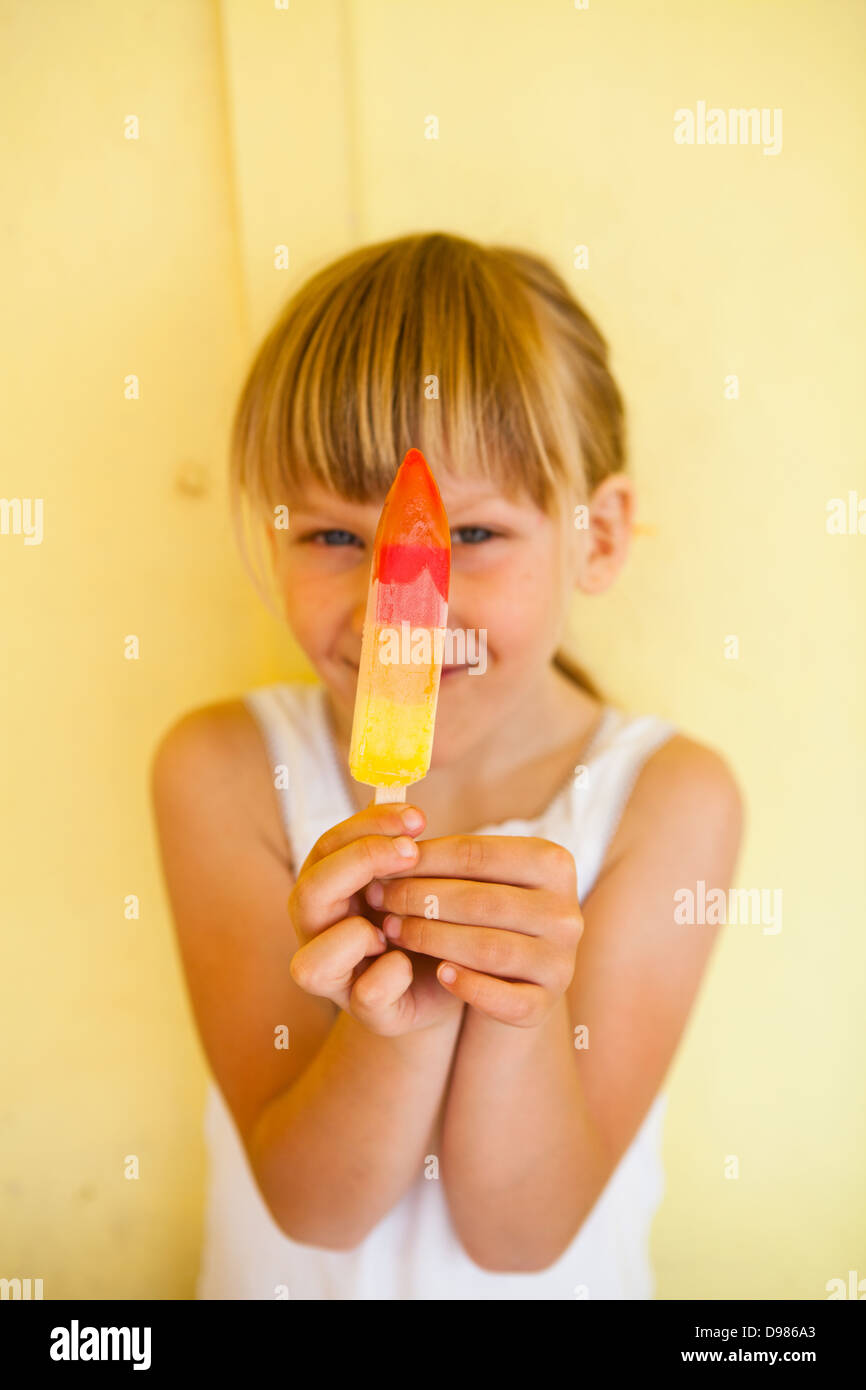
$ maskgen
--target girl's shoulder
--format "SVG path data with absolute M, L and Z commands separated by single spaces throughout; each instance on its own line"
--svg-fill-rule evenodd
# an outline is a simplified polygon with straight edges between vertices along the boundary
M 151 759 L 150 774 L 152 796 L 162 803 L 178 803 L 194 795 L 200 806 L 216 808 L 227 798 L 247 816 L 256 833 L 283 858 L 285 854 L 285 837 L 274 792 L 273 771 L 260 725 L 243 696 L 194 707 L 174 720 L 161 734 Z
M 171 739 L 175 744 L 206 739 L 222 741 L 228 736 L 241 737 L 249 722 L 249 715 L 245 700 L 239 696 L 194 707 L 176 717 L 166 728 L 161 737 L 161 742 Z
M 731 802 L 739 797 L 737 781 L 724 755 L 718 750 L 675 729 L 670 737 L 663 741 L 647 761 L 638 780 L 644 798 L 679 799 L 683 794 L 700 795 L 710 799 Z
M 255 784 L 259 785 L 263 772 L 271 786 L 272 773 L 263 727 L 262 711 L 272 706 L 278 718 L 312 719 L 317 714 L 311 697 L 316 688 L 305 682 L 286 682 L 256 687 L 240 696 L 195 707 L 180 716 L 166 728 L 160 737 L 154 753 L 154 762 L 182 763 L 191 767 L 202 762 L 214 767 L 214 776 L 224 776 L 228 768 L 238 776 L 245 775 Z
M 605 858 L 606 869 L 641 845 L 671 848 L 671 852 L 687 851 L 689 845 L 711 841 L 727 843 L 734 854 L 739 843 L 744 812 L 742 796 L 737 780 L 727 760 L 719 750 L 674 729 L 642 762 Z M 625 716 L 624 728 L 637 727 L 643 722 L 663 724 L 649 717 Z
M 178 716 L 161 734 L 153 754 L 153 764 L 184 764 L 197 771 L 199 763 L 211 763 L 215 758 L 223 773 L 227 765 L 247 769 L 256 767 L 255 753 L 262 747 L 257 723 L 244 699 L 237 697 L 196 707 Z

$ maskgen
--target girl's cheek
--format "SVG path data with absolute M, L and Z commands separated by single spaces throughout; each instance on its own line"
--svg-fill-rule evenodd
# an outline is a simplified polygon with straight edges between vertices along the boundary
M 303 566 L 299 564 L 287 570 L 285 577 L 285 588 L 293 607 L 298 608 L 309 605 L 313 600 L 320 609 L 325 608 L 329 609 L 340 602 L 346 587 L 345 579 L 338 575 L 329 574 L 313 566 Z
M 531 577 L 523 574 L 502 574 L 467 577 L 461 575 L 452 586 L 449 610 L 462 625 L 471 625 L 474 629 L 487 631 L 491 643 L 495 640 L 504 647 L 517 645 L 517 638 L 524 628 L 532 629 L 537 625 L 540 615 L 536 606 L 544 600 L 537 596 Z

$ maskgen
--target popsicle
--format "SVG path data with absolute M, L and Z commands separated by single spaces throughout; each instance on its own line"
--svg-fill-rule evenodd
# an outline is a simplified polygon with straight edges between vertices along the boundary
M 375 802 L 406 801 L 406 786 L 423 778 L 429 769 L 446 631 L 451 549 L 448 519 L 436 484 L 422 453 L 413 447 L 407 451 L 386 497 L 376 530 L 364 625 L 349 758 L 350 773 L 356 781 L 375 787 Z

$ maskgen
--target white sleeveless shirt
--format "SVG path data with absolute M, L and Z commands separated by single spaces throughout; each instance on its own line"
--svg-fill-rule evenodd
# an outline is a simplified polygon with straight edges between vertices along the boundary
M 494 1300 L 649 1299 L 655 1295 L 648 1248 L 650 1227 L 664 1191 L 660 1135 L 667 1096 L 659 1092 L 638 1131 L 572 1243 L 552 1266 L 532 1273 L 485 1272 L 464 1252 L 451 1222 L 440 1179 L 419 1174 L 414 1184 L 357 1247 L 344 1253 L 301 1244 L 287 1237 L 274 1221 L 256 1185 L 230 1110 L 214 1080 L 209 1082 L 206 1101 L 205 1128 L 209 1172 L 202 1257 L 196 1290 L 196 1299 L 389 1300 Z M 608 705 L 583 761 L 584 773 L 572 776 L 539 817 L 529 820 L 514 819 L 481 827 L 474 833 L 540 836 L 561 843 L 574 855 L 581 903 L 591 890 L 638 773 L 648 757 L 677 731 L 655 716 L 628 716 Z M 287 789 L 277 792 L 294 865 L 299 868 L 323 831 L 355 813 L 342 778 L 326 714 L 323 685 L 279 684 L 247 692 L 244 702 L 259 723 L 274 768 L 285 766 Z

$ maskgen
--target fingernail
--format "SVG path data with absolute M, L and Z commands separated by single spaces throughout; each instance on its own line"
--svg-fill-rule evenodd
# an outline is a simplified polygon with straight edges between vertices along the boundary
M 372 906 L 376 907 L 381 906 L 384 898 L 384 892 L 382 884 L 374 880 L 367 886 L 365 894 L 367 900 Z
M 416 853 L 416 846 L 414 841 L 410 838 L 406 836 L 396 837 L 393 843 L 397 851 L 402 857 L 413 858 Z
M 386 937 L 382 929 L 376 928 L 377 935 L 381 944 L 386 945 L 387 943 Z
M 454 967 L 450 964 L 442 963 L 437 971 L 437 975 L 440 980 L 445 983 L 451 983 L 456 979 L 457 973 Z
M 421 829 L 424 823 L 424 819 L 422 814 L 414 808 L 408 808 L 403 811 L 401 818 L 403 825 L 409 831 L 415 832 Z
M 390 914 L 385 917 L 383 924 L 383 928 L 387 937 L 391 939 L 395 939 L 399 936 L 401 927 L 401 919 L 398 915 Z

